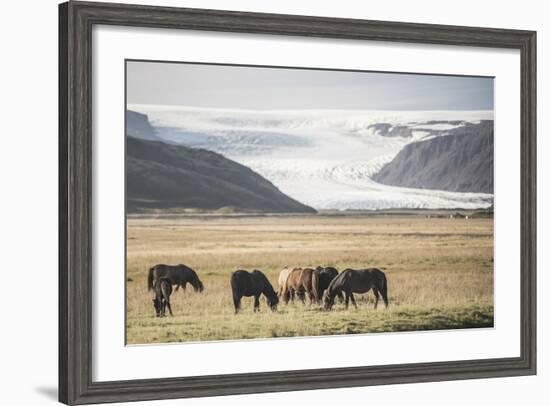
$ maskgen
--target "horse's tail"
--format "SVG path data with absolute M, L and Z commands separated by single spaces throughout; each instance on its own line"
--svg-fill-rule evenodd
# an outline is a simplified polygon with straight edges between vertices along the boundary
M 321 298 L 319 296 L 319 280 L 318 273 L 314 271 L 312 272 L 311 281 L 311 285 L 313 296 L 315 300 L 318 304 Z
M 234 271 L 231 275 L 230 282 L 231 287 L 233 295 L 234 295 L 238 292 L 239 288 L 237 279 L 237 275 Z
M 148 291 L 149 291 L 153 288 L 154 272 L 155 267 L 153 267 L 149 269 L 147 284 Z
M 382 277 L 381 292 L 384 303 L 387 308 L 388 305 L 388 287 L 386 275 L 383 272 Z

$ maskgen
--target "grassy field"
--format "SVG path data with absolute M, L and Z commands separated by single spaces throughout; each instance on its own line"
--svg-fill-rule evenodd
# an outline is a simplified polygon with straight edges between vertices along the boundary
M 138 217 L 128 219 L 127 272 L 127 344 L 300 336 L 483 327 L 493 326 L 493 220 L 489 218 L 452 219 L 446 218 L 427 218 L 423 215 L 288 216 L 250 217 L 228 216 L 179 216 L 154 218 Z M 253 298 L 243 298 L 242 313 L 235 316 L 231 298 L 230 273 L 237 269 L 260 269 L 266 274 L 276 289 L 279 270 L 286 266 L 334 266 L 340 270 L 347 268 L 382 267 L 387 276 L 390 306 L 373 309 L 373 294 L 356 295 L 359 308 L 346 310 L 338 302 L 331 312 L 325 312 L 319 307 L 300 304 L 280 305 L 277 313 L 271 313 L 262 297 L 260 313 L 252 313 Z M 151 293 L 146 290 L 147 269 L 156 263 L 185 264 L 196 270 L 206 289 L 201 295 L 188 286 L 187 292 L 174 292 L 171 302 L 175 317 L 155 318 Z

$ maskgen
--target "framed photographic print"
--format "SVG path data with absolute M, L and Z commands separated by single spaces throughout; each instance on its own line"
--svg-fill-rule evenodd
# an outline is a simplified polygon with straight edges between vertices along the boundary
M 511 30 L 98 3 L 70 2 L 59 5 L 60 197 L 59 399 L 65 404 L 77 404 L 236 394 L 536 374 L 536 250 L 536 85 L 535 32 Z

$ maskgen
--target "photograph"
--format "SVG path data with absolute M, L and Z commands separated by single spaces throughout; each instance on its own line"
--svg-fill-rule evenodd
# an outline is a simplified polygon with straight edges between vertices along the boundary
M 126 60 L 126 339 L 127 345 L 421 331 L 494 327 L 494 218 L 494 78 L 467 76 L 174 62 L 168 61 Z

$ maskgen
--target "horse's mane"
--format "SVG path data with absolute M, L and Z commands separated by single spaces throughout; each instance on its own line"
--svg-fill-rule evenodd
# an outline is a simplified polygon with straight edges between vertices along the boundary
M 336 286 L 340 283 L 340 281 L 344 276 L 349 269 L 350 268 L 348 268 L 341 272 L 333 278 L 326 290 L 329 295 L 331 295 L 335 296 L 338 294 Z
M 265 284 L 266 289 L 271 296 L 275 296 L 277 295 L 272 285 L 266 275 L 262 272 L 258 270 L 253 270 L 252 273 L 261 277 Z

